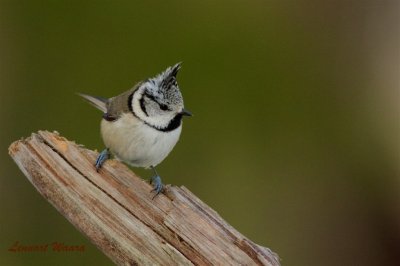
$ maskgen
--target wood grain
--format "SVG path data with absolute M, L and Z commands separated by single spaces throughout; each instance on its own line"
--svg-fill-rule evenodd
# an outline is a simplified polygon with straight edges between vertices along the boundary
M 150 192 L 152 188 L 149 184 L 137 176 L 125 165 L 115 160 L 108 160 L 98 173 L 93 165 L 98 154 L 60 136 L 57 132 L 39 131 L 28 138 L 14 142 L 9 148 L 9 153 L 22 171 L 38 191 L 66 218 L 116 264 L 121 265 L 269 265 L 273 266 L 280 265 L 278 256 L 269 249 L 258 245 L 246 238 L 221 218 L 217 213 L 184 187 L 167 186 L 165 193 L 158 196 L 153 200 Z

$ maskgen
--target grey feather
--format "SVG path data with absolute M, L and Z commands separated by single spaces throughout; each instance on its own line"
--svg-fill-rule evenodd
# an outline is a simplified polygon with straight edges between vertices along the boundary
M 82 97 L 95 107 L 100 110 L 104 112 L 105 113 L 107 113 L 107 107 L 108 99 L 106 98 L 94 96 L 86 95 L 87 94 L 76 93 Z

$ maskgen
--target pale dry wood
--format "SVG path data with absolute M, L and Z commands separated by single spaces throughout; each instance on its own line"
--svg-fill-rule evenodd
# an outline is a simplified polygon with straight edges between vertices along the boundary
M 28 138 L 14 142 L 9 148 L 10 155 L 35 187 L 49 202 L 116 264 L 121 265 L 268 265 L 275 266 L 280 264 L 277 255 L 267 248 L 257 245 L 245 237 L 227 223 L 213 210 L 184 187 L 167 186 L 165 195 L 161 194 L 153 200 L 150 185 L 136 175 L 123 164 L 115 160 L 109 160 L 98 173 L 93 166 L 97 153 L 67 140 L 56 132 L 40 131 Z

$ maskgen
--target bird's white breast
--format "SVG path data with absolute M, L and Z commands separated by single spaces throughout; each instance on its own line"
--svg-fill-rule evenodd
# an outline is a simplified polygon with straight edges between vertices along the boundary
M 165 132 L 157 130 L 147 125 L 130 113 L 123 113 L 120 118 L 115 121 L 107 121 L 103 119 L 101 123 L 101 132 L 104 143 L 117 158 L 133 166 L 144 167 L 156 166 L 158 164 L 168 155 L 178 141 L 181 132 L 182 126 L 180 126 L 173 131 Z

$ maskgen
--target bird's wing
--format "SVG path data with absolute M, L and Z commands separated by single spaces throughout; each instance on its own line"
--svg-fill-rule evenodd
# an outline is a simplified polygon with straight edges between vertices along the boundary
M 100 97 L 77 93 L 98 109 L 104 112 L 103 116 L 106 120 L 110 121 L 114 121 L 120 117 L 122 113 L 126 113 L 130 112 L 131 98 L 133 94 L 140 84 L 140 83 L 129 90 L 121 94 L 114 97 L 108 99 Z
M 133 95 L 136 90 L 140 84 L 141 83 L 139 83 L 129 90 L 124 92 L 121 94 L 116 96 L 109 99 L 107 103 L 107 113 L 113 117 L 118 117 L 123 113 L 128 113 L 132 111 L 131 108 L 131 103 Z

